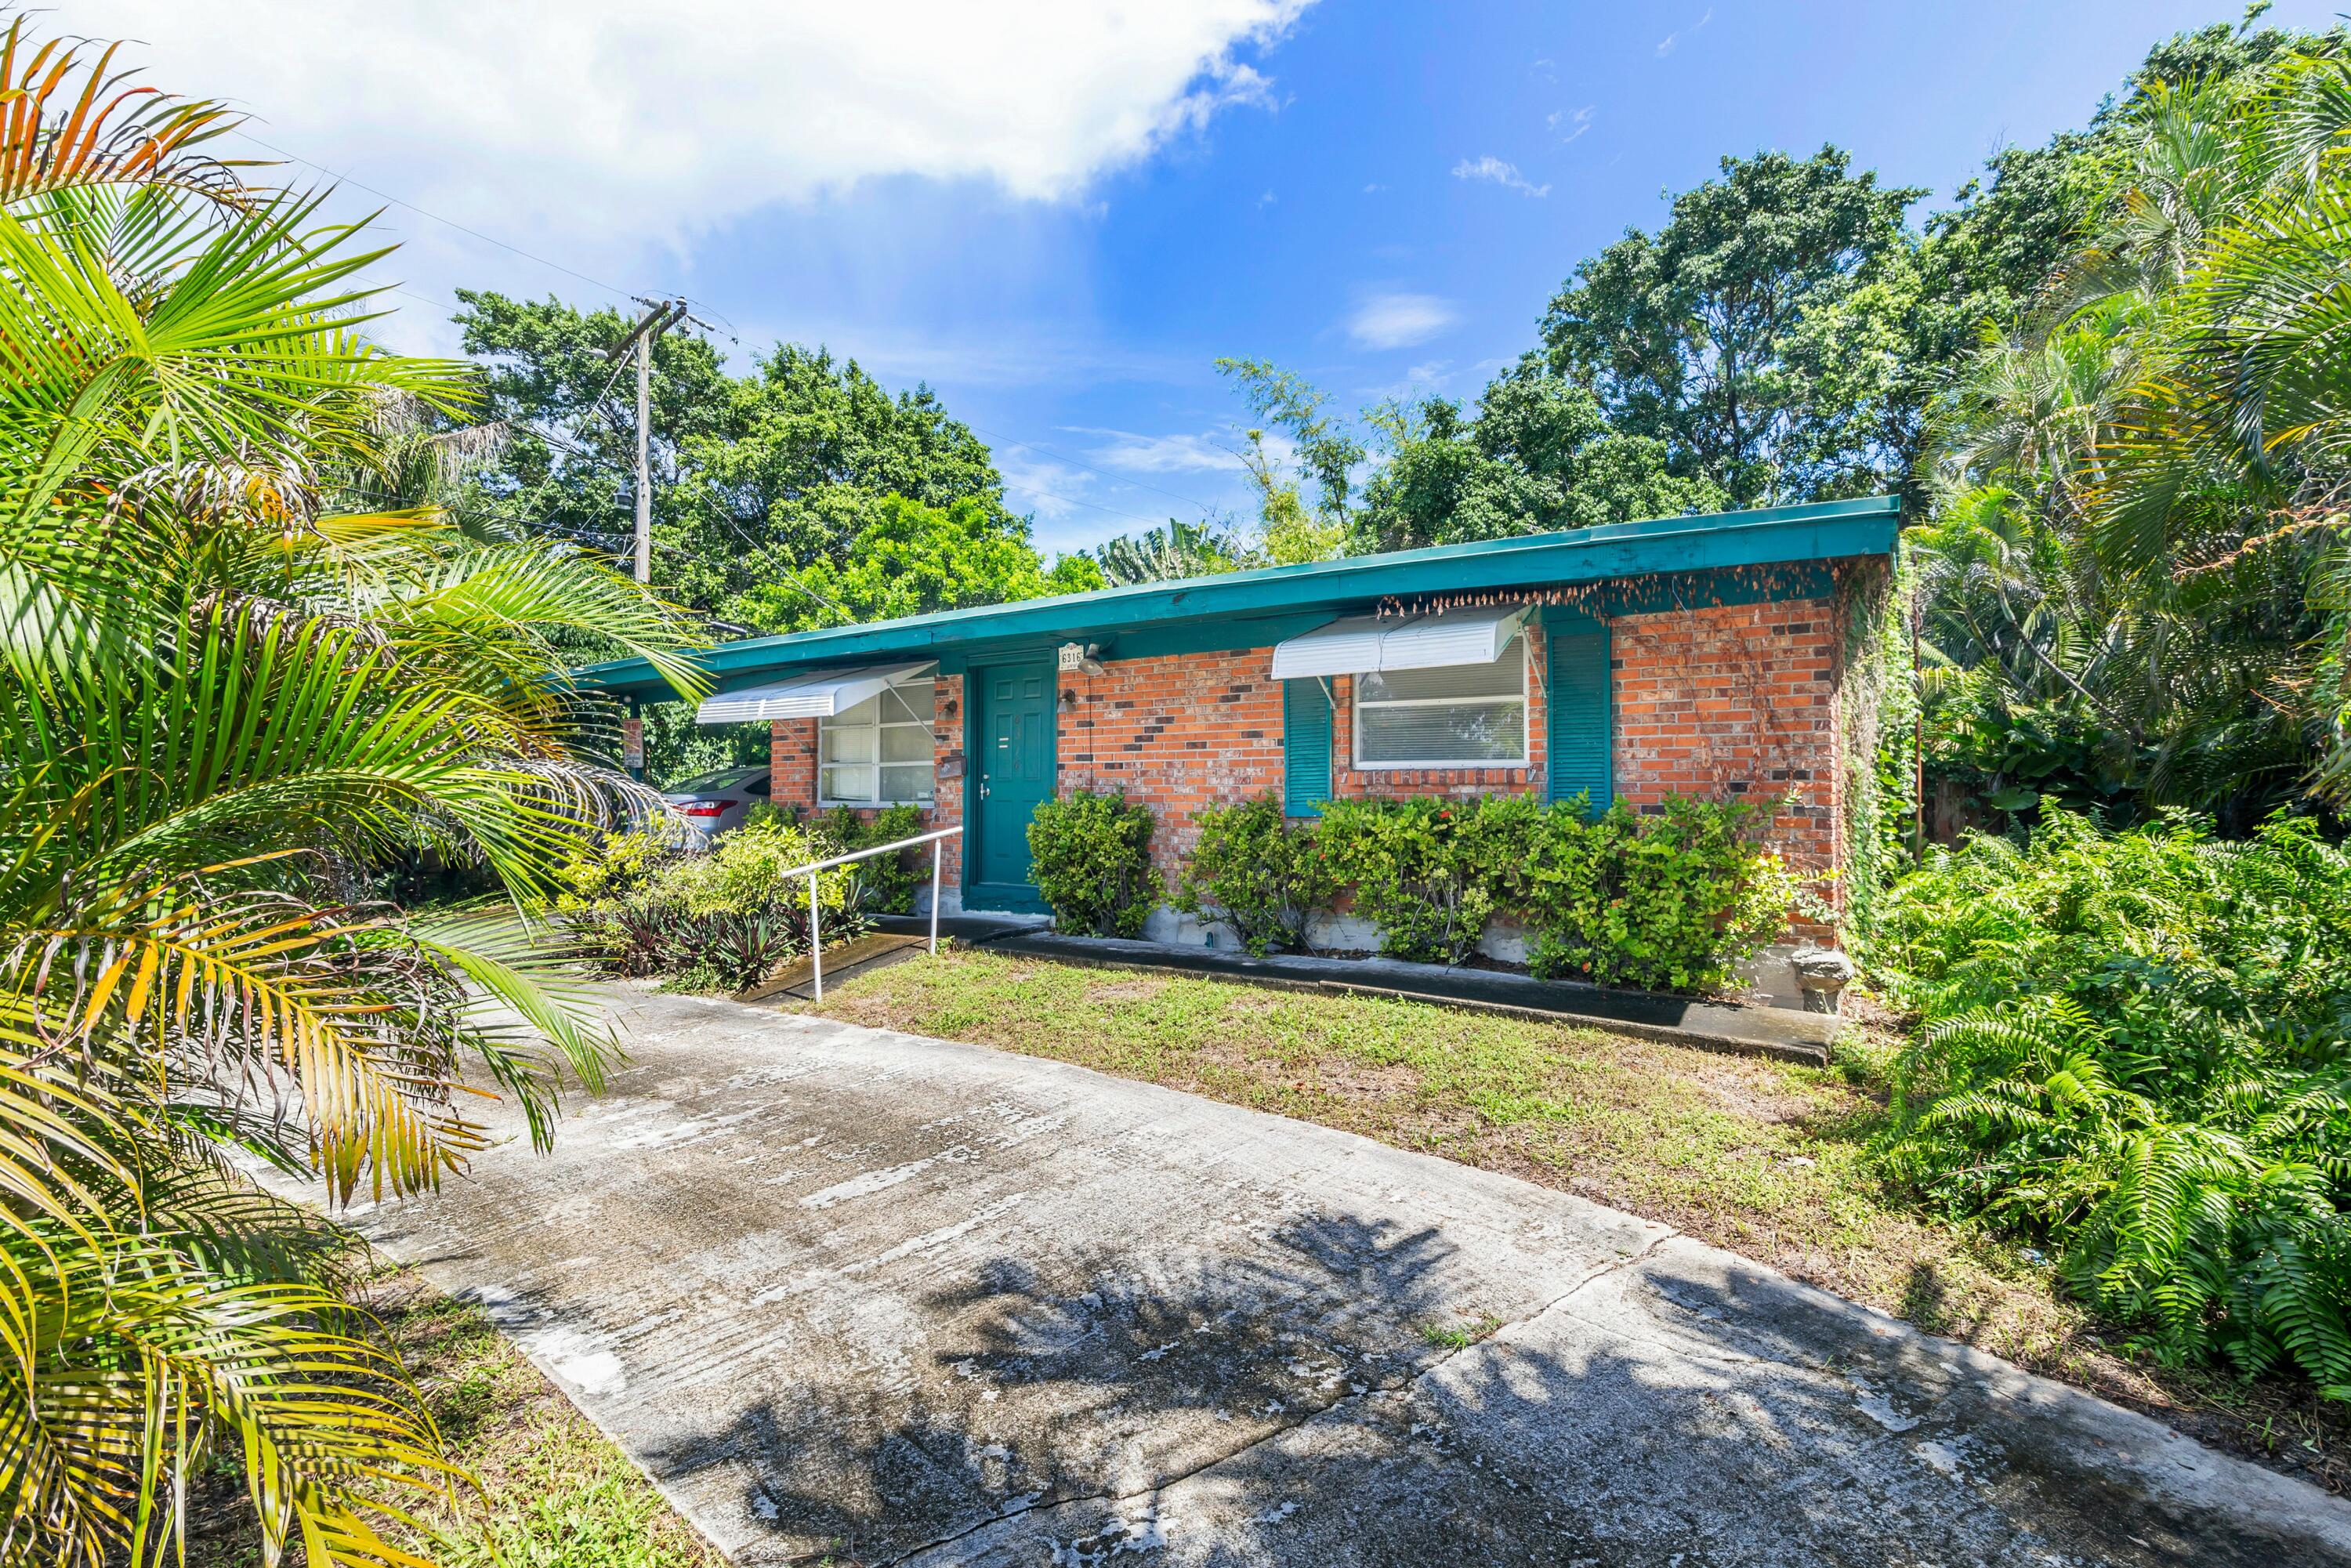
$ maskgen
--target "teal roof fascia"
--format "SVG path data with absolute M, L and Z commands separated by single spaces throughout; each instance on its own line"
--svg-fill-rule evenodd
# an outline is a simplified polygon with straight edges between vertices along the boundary
M 1124 587 L 734 642 L 694 656 L 722 690 L 827 664 L 881 657 L 931 656 L 959 668 L 971 653 L 989 647 L 1092 640 L 1213 620 L 1289 618 L 1303 612 L 1333 612 L 1396 596 L 1592 581 L 1614 578 L 1889 554 L 1900 525 L 1899 497 L 1887 496 L 1716 515 L 1671 517 Z M 584 667 L 575 676 L 588 689 L 658 700 L 669 689 L 645 660 L 628 659 Z

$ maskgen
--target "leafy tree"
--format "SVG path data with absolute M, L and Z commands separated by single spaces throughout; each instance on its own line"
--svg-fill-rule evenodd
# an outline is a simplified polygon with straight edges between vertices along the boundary
M 691 434 L 684 444 L 675 520 L 655 535 L 676 564 L 672 580 L 685 603 L 711 607 L 722 619 L 759 624 L 743 610 L 743 597 L 798 566 L 847 565 L 865 528 L 883 518 L 885 500 L 899 497 L 933 510 L 970 503 L 959 515 L 977 517 L 987 531 L 1024 537 L 1026 529 L 1004 506 L 1002 483 L 987 449 L 924 384 L 892 396 L 853 361 L 836 362 L 828 352 L 785 345 L 758 361 L 756 373 L 730 384 L 731 416 L 726 432 Z
M 1021 524 L 970 497 L 939 508 L 893 494 L 874 503 L 841 559 L 824 556 L 789 579 L 756 585 L 737 601 L 754 625 L 773 632 L 850 624 L 1040 597 L 1089 584 L 1083 567 L 1072 567 L 1058 577 L 1046 572 Z
M 1367 455 L 1364 445 L 1326 413 L 1330 395 L 1262 359 L 1219 358 L 1215 368 L 1236 382 L 1257 423 L 1244 432 L 1243 462 L 1260 495 L 1260 533 L 1257 552 L 1269 565 L 1294 564 L 1326 559 L 1337 553 L 1343 540 L 1353 471 Z M 1314 481 L 1318 493 L 1311 509 L 1283 461 L 1268 443 L 1269 431 L 1287 437 L 1304 473 Z
M 1387 449 L 1387 460 L 1366 484 L 1363 506 L 1353 519 L 1352 547 L 1358 551 L 1397 549 L 1720 509 L 1727 500 L 1711 480 L 1670 473 L 1667 448 L 1655 438 L 1618 434 L 1609 427 L 1593 393 L 1551 372 L 1531 356 L 1490 382 L 1473 419 L 1464 419 L 1459 404 L 1440 397 L 1374 410 L 1372 418 Z
M 1593 392 L 1612 430 L 1663 443 L 1677 475 L 1710 478 L 1738 507 L 1878 489 L 1907 466 L 1910 451 L 1890 442 L 1885 418 L 1857 423 L 1851 413 L 1877 394 L 1865 385 L 1822 386 L 1825 367 L 1840 361 L 1835 342 L 1811 327 L 1834 312 L 1845 337 L 1858 326 L 1895 340 L 1907 289 L 1886 285 L 1889 260 L 1906 253 L 1905 210 L 1923 191 L 1880 187 L 1874 173 L 1853 174 L 1847 152 L 1830 146 L 1805 161 L 1775 152 L 1721 161 L 1722 176 L 1676 197 L 1668 223 L 1655 235 L 1635 230 L 1579 267 L 1542 321 L 1543 350 L 1552 371 Z
M 370 894 L 387 862 L 419 849 L 485 865 L 517 901 L 536 898 L 569 845 L 638 793 L 600 761 L 611 716 L 570 686 L 559 642 L 590 627 L 695 689 L 680 617 L 559 539 L 479 543 L 429 511 L 349 512 L 335 500 L 401 482 L 384 447 L 387 408 L 462 423 L 473 392 L 465 366 L 389 356 L 362 334 L 370 296 L 351 280 L 381 256 L 306 199 L 256 185 L 199 148 L 225 122 L 216 106 L 125 93 L 99 103 L 114 67 L 69 47 L 34 47 L 19 17 L 0 49 L 0 328 L 8 414 L 0 434 L 0 1182 L 10 1195 L 0 1242 L 5 1561 L 84 1565 L 172 1561 L 188 1480 L 225 1456 L 244 1470 L 267 1562 L 413 1563 L 383 1532 L 457 1479 L 414 1388 L 353 1322 L 341 1293 L 358 1266 L 350 1237 L 251 1182 L 246 1156 L 317 1178 L 329 1201 L 426 1192 L 482 1143 L 462 1071 L 488 1074 L 547 1137 L 559 1075 L 599 1082 L 611 1046 L 550 991 L 507 917 L 422 919 Z
M 731 623 L 766 626 L 754 606 L 772 604 L 779 585 L 820 560 L 841 564 L 885 497 L 898 495 L 935 509 L 969 498 L 1006 529 L 1013 526 L 988 450 L 923 386 L 892 395 L 855 363 L 795 345 L 779 345 L 744 377 L 729 376 L 708 341 L 682 331 L 664 336 L 653 351 L 652 431 L 655 578 L 676 601 Z M 526 305 L 492 293 L 461 293 L 465 349 L 489 364 L 490 411 L 510 434 L 496 465 L 474 481 L 465 509 L 500 518 L 507 528 L 556 533 L 601 551 L 625 553 L 633 526 L 634 432 L 627 371 L 604 358 L 632 324 L 614 310 L 584 313 L 555 300 Z

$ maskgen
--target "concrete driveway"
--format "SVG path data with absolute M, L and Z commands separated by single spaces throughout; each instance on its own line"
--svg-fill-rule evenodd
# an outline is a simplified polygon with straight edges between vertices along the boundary
M 1920 1563 L 2351 1563 L 2351 1508 L 2125 1412 L 1635 1218 L 1559 1193 L 1337 1133 L 1043 1061 L 711 1001 L 613 990 L 635 1061 L 604 1098 L 575 1106 L 551 1157 L 534 1156 L 519 1128 L 438 1197 L 359 1214 L 369 1235 L 446 1289 L 475 1295 L 735 1561 L 1014 1564 Z

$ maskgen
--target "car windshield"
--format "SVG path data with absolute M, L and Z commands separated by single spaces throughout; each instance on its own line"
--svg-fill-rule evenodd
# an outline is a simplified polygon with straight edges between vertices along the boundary
M 665 792 L 673 794 L 714 791 L 734 787 L 757 777 L 766 770 L 758 768 L 738 766 L 716 771 L 674 785 Z

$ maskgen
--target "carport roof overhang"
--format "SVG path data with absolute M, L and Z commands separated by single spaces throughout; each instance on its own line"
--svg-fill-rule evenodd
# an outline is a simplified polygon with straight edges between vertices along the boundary
M 956 674 L 971 664 L 1074 641 L 1103 643 L 1111 658 L 1270 645 L 1343 613 L 1366 611 L 1391 598 L 1554 588 L 1620 579 L 1779 565 L 1800 566 L 1892 552 L 1900 520 L 1899 498 L 1887 496 L 1793 507 L 1659 519 L 1124 587 L 725 643 L 695 657 L 722 691 L 830 665 L 915 657 L 937 660 L 942 674 Z M 585 667 L 575 674 L 587 689 L 656 702 L 674 695 L 646 660 L 629 659 Z

